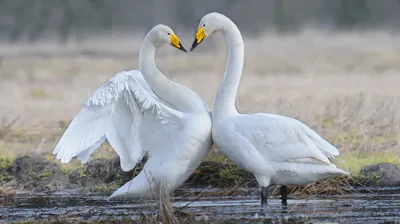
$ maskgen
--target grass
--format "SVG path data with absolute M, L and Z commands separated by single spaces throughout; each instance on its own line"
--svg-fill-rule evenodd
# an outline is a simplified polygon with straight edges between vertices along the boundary
M 301 120 L 338 147 L 341 153 L 333 162 L 351 173 L 351 177 L 340 177 L 322 181 L 305 186 L 290 186 L 291 195 L 345 194 L 350 188 L 344 188 L 379 181 L 379 176 L 374 175 L 366 177 L 359 174 L 360 169 L 366 165 L 388 162 L 400 165 L 400 92 L 398 86 L 400 79 L 399 55 L 400 43 L 399 38 L 379 32 L 373 34 L 341 33 L 334 35 L 308 31 L 295 36 L 281 37 L 267 34 L 257 37 L 245 37 L 245 66 L 237 97 L 237 108 L 242 113 L 253 113 L 257 112 L 276 113 Z M 121 172 L 114 150 L 106 142 L 92 155 L 90 163 L 83 165 L 75 159 L 69 164 L 60 164 L 51 153 L 57 141 L 89 95 L 119 70 L 138 68 L 137 47 L 140 41 L 137 37 L 131 37 L 136 46 L 130 50 L 116 39 L 108 40 L 103 44 L 73 47 L 69 46 L 46 49 L 43 44 L 18 48 L 12 47 L 12 51 L 3 51 L 1 55 L 3 63 L 0 69 L 0 96 L 0 116 L 0 195 L 11 195 L 20 189 L 47 192 L 69 188 L 77 188 L 84 192 L 90 191 L 110 193 L 134 176 L 133 172 Z M 214 41 L 207 41 L 202 48 L 188 54 L 165 48 L 157 56 L 157 63 L 163 73 L 174 80 L 194 90 L 211 106 L 225 66 L 225 49 L 216 37 Z M 200 195 L 212 196 L 246 194 L 242 187 L 257 186 L 254 177 L 233 164 L 217 150 L 213 150 L 201 165 L 186 182 L 184 186 L 223 187 L 221 192 L 204 192 Z M 97 53 L 94 58 L 80 53 L 81 48 Z M 68 216 L 51 223 L 64 223 L 72 221 Z M 50 57 L 36 57 L 28 56 L 41 51 Z M 153 222 L 155 217 L 142 217 L 145 222 Z M 121 223 L 135 223 L 131 220 L 122 220 Z M 171 210 L 165 209 L 170 215 Z M 112 52 L 108 46 L 113 46 Z
M 400 154 L 392 151 L 386 152 L 376 152 L 376 151 L 369 153 L 365 153 L 358 151 L 346 151 L 340 155 L 340 156 L 333 160 L 333 161 L 337 166 L 349 171 L 353 175 L 358 173 L 364 166 L 369 165 L 385 162 L 389 163 L 393 163 L 400 166 Z
M 137 174 L 141 170 L 139 165 L 135 173 L 131 172 L 125 173 L 120 170 L 118 160 L 113 159 L 116 155 L 114 151 L 109 144 L 105 143 L 93 154 L 91 163 L 83 165 L 74 158 L 69 164 L 62 164 L 49 152 L 70 122 L 60 121 L 57 126 L 43 127 L 29 130 L 15 127 L 16 119 L 11 119 L 3 124 L 0 133 L 2 133 L 0 140 L 0 183 L 6 187 L 1 191 L 7 194 L 9 187 L 6 183 L 11 181 L 21 189 L 50 192 L 67 188 L 77 188 L 83 191 L 90 191 L 110 193 Z M 367 182 L 379 181 L 377 176 L 368 177 L 360 176 L 359 172 L 363 166 L 384 162 L 400 165 L 400 157 L 396 150 L 397 140 L 397 134 L 392 131 L 388 134 L 371 132 L 365 130 L 357 129 L 356 125 L 337 120 L 342 119 L 338 115 L 324 118 L 317 118 L 322 125 L 313 127 L 323 133 L 326 132 L 327 139 L 342 150 L 341 155 L 333 160 L 335 164 L 351 173 L 349 178 L 340 177 L 335 179 L 321 181 L 305 186 L 291 188 L 291 194 L 306 194 L 343 193 L 343 187 L 348 186 L 362 185 Z M 185 186 L 222 187 L 226 189 L 224 191 L 211 193 L 215 195 L 232 195 L 240 193 L 236 187 L 251 186 L 257 186 L 253 176 L 245 171 L 237 167 L 214 148 L 207 156 L 204 162 L 187 181 Z M 28 149 L 34 147 L 33 153 Z M 22 152 L 24 148 L 28 153 Z M 372 126 L 372 130 L 378 128 Z
M 9 119 L 0 127 L 0 153 L 0 182 L 4 187 L 2 194 L 8 194 L 10 188 L 6 183 L 11 182 L 20 188 L 18 189 L 50 192 L 67 188 L 77 188 L 83 191 L 90 191 L 110 193 L 137 174 L 141 170 L 139 165 L 135 173 L 131 172 L 125 173 L 120 170 L 118 160 L 113 159 L 116 155 L 114 151 L 109 144 L 105 143 L 93 154 L 91 163 L 83 165 L 75 159 L 68 164 L 62 164 L 49 152 L 70 122 L 61 121 L 55 126 L 46 126 L 27 129 L 16 127 L 17 119 Z M 304 195 L 343 193 L 343 187 L 361 185 L 367 182 L 378 181 L 379 177 L 373 176 L 369 177 L 361 176 L 359 172 L 363 166 L 384 162 L 400 165 L 400 157 L 397 151 L 397 133 L 385 124 L 387 129 L 381 129 L 382 123 L 378 123 L 368 128 L 352 123 L 347 114 L 342 112 L 342 114 L 334 116 L 333 115 L 315 119 L 311 126 L 321 133 L 325 133 L 327 139 L 341 149 L 341 155 L 332 161 L 340 167 L 350 172 L 351 176 L 347 178 L 341 177 L 322 181 L 305 186 L 295 186 L 290 188 L 291 194 Z M 211 193 L 215 195 L 231 195 L 240 194 L 236 187 L 251 186 L 257 186 L 253 176 L 233 164 L 215 148 L 207 156 L 204 162 L 187 181 L 185 186 L 224 187 L 224 191 Z
M 56 100 L 61 100 L 62 98 L 62 96 L 58 93 L 56 92 L 51 94 L 46 92 L 42 89 L 38 89 L 38 88 L 30 91 L 27 95 L 28 97 L 32 97 L 34 99 L 44 99 L 44 98 Z
M 109 194 L 138 174 L 142 167 L 140 164 L 133 170 L 129 172 L 124 172 L 120 169 L 118 158 L 114 159 L 96 159 L 92 160 L 87 164 L 80 164 L 75 160 L 69 164 L 62 164 L 49 154 L 44 154 L 40 155 L 35 155 L 19 157 L 15 159 L 5 158 L 0 158 L 0 186 L 4 187 L 2 192 L 6 193 L 10 185 L 18 187 L 21 190 L 39 192 L 53 192 L 68 189 L 76 189 L 82 193 L 89 192 L 96 192 Z M 257 183 L 253 175 L 247 172 L 228 161 L 224 163 L 205 161 L 198 167 L 185 183 L 183 187 L 204 187 L 202 188 L 215 187 L 222 188 L 222 190 L 215 192 L 201 193 L 201 195 L 214 196 L 246 194 L 243 188 L 248 187 L 257 187 Z M 364 176 L 357 172 L 352 172 L 350 177 L 340 177 L 321 181 L 304 186 L 294 186 L 290 187 L 290 193 L 298 195 L 339 194 L 351 191 L 351 186 L 362 186 L 366 184 L 379 184 L 379 176 L 375 175 L 368 176 Z M 222 157 L 218 152 L 213 151 L 211 153 Z

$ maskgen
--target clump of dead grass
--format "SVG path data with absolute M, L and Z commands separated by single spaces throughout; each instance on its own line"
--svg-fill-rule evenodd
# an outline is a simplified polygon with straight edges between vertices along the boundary
M 350 176 L 341 176 L 335 178 L 327 179 L 315 182 L 307 185 L 301 186 L 290 186 L 288 190 L 292 195 L 324 195 L 322 194 L 329 195 L 340 195 L 352 193 L 356 192 L 354 186 L 364 185 L 358 181 L 356 177 Z
M 204 186 L 223 187 L 230 188 L 235 186 L 240 185 L 246 184 L 246 186 L 253 187 L 257 185 L 252 174 L 238 167 L 232 163 L 206 162 L 202 162 L 200 165 L 193 173 L 186 182 L 186 186 Z
M 6 197 L 14 195 L 17 193 L 17 189 L 16 191 L 15 187 L 11 186 L 1 186 L 0 189 L 0 197 Z
M 156 197 L 157 204 L 156 206 L 157 214 L 141 214 L 139 219 L 137 221 L 138 224 L 157 224 L 162 223 L 177 224 L 184 223 L 182 224 L 189 223 L 195 223 L 196 221 L 194 215 L 190 213 L 184 211 L 178 208 L 174 208 L 169 194 L 164 191 L 163 191 L 153 195 Z
M 359 174 L 338 176 L 338 177 L 321 180 L 310 184 L 299 186 L 288 186 L 288 190 L 289 194 L 296 196 L 326 195 L 342 195 L 354 193 L 358 192 L 358 189 L 355 187 L 362 187 L 362 189 L 372 192 L 372 190 L 368 189 L 368 186 L 374 186 L 379 185 L 380 179 L 379 175 L 366 175 Z M 279 185 L 272 191 L 271 195 L 279 195 Z

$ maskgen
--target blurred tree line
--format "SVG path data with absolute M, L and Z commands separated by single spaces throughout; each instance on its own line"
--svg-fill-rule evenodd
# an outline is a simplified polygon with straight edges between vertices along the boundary
M 400 19 L 400 0 L 249 0 L 204 0 L 200 1 L 188 0 L 0 0 L 0 39 L 14 42 L 22 40 L 35 41 L 48 36 L 56 35 L 62 43 L 71 38 L 79 39 L 97 32 L 118 32 L 125 31 L 132 32 L 146 30 L 156 24 L 162 23 L 175 28 L 186 28 L 195 29 L 200 18 L 206 13 L 213 11 L 219 11 L 229 16 L 236 22 L 243 33 L 256 33 L 267 30 L 274 30 L 278 32 L 287 32 L 296 31 L 306 26 L 326 27 L 332 29 L 354 29 L 379 28 L 398 29 Z

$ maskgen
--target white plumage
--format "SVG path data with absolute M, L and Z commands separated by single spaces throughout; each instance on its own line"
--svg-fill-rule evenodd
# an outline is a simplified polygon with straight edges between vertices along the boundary
M 113 193 L 110 199 L 117 198 L 151 196 L 159 186 L 170 192 L 180 186 L 199 165 L 211 148 L 211 117 L 206 105 L 196 93 L 167 79 L 156 67 L 154 57 L 157 47 L 168 43 L 172 44 L 173 36 L 177 38 L 169 27 L 158 25 L 148 32 L 143 41 L 139 56 L 141 71 L 135 70 L 119 72 L 90 96 L 78 114 L 73 120 L 54 149 L 54 154 L 64 163 L 68 163 L 75 155 L 83 163 L 87 162 L 91 154 L 107 139 L 120 158 L 121 167 L 125 172 L 134 168 L 148 151 L 149 157 L 142 171 L 131 181 L 127 183 Z M 164 99 L 155 95 L 158 91 Z M 178 94 L 185 98 L 175 99 Z
M 206 38 L 216 32 L 221 31 L 227 39 L 228 47 L 227 63 L 223 80 L 219 88 L 214 104 L 212 115 L 213 124 L 212 133 L 213 139 L 218 149 L 231 160 L 239 166 L 254 174 L 261 187 L 266 187 L 272 184 L 287 185 L 302 185 L 314 182 L 318 180 L 349 173 L 337 168 L 329 159 L 339 155 L 339 151 L 332 145 L 303 123 L 295 119 L 278 115 L 261 113 L 253 114 L 239 114 L 235 106 L 236 95 L 243 69 L 244 47 L 242 36 L 236 25 L 228 17 L 216 12 L 205 15 L 200 21 L 192 50 Z M 262 197 L 262 202 L 267 199 Z
M 234 162 L 248 171 L 254 174 L 261 186 L 265 187 L 271 184 L 290 185 L 301 185 L 310 183 L 320 179 L 347 173 L 335 167 L 328 159 L 340 154 L 337 149 L 307 126 L 299 121 L 294 119 L 282 116 L 270 114 L 239 114 L 235 116 L 228 116 L 222 119 L 215 119 L 213 125 L 213 138 L 218 148 Z

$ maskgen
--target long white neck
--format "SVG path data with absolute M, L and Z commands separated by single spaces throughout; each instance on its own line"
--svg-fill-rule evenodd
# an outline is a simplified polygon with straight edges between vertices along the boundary
M 157 67 L 155 60 L 155 56 L 157 47 L 152 40 L 151 32 L 144 39 L 141 46 L 139 54 L 139 61 L 140 69 L 142 73 L 144 78 L 149 85 L 152 90 L 161 98 L 180 111 L 185 112 L 202 112 L 206 111 L 202 99 L 195 93 L 189 89 L 181 85 L 174 82 L 167 78 L 161 73 Z
M 235 106 L 235 102 L 236 96 L 242 73 L 244 56 L 244 45 L 242 37 L 240 32 L 236 25 L 226 16 L 221 17 L 222 32 L 227 40 L 228 53 L 227 58 L 227 62 L 226 66 L 223 80 L 219 87 L 213 108 L 212 115 L 213 120 L 220 118 L 223 116 L 235 115 L 238 114 Z

